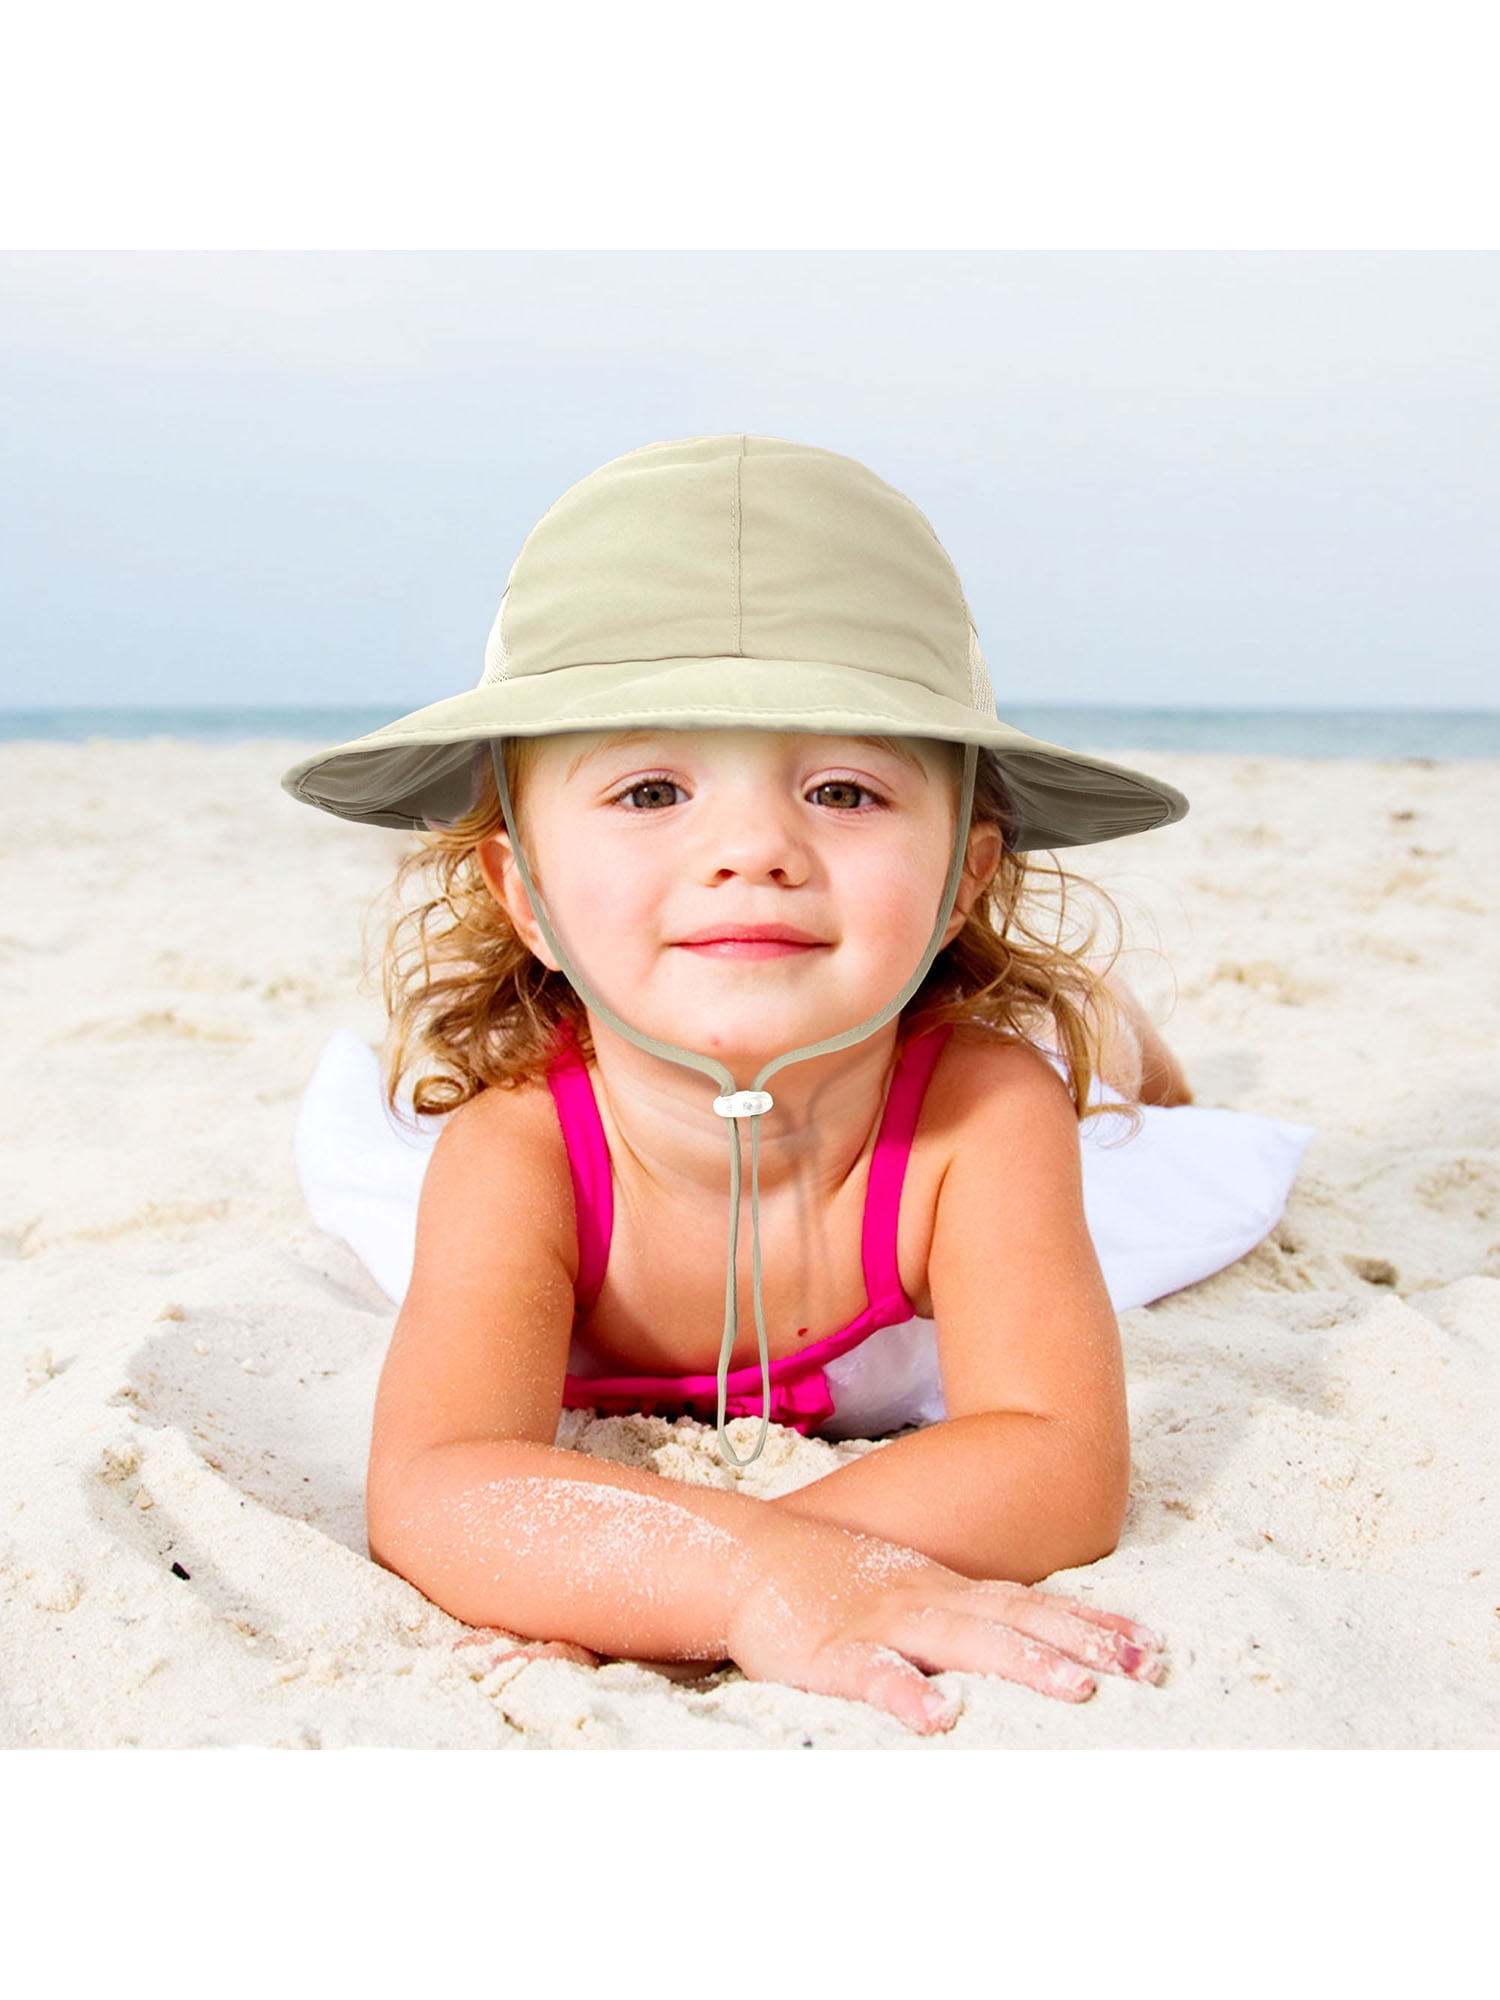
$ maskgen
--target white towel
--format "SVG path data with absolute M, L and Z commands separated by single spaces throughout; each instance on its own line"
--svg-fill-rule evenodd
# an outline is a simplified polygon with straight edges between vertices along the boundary
M 1104 1114 L 1079 1126 L 1086 1217 L 1115 1311 L 1145 1304 L 1224 1269 L 1259 1243 L 1280 1217 L 1315 1127 L 1217 1108 L 1146 1106 L 1138 1135 L 1128 1140 L 1123 1116 Z M 446 1117 L 395 1118 L 384 1103 L 377 1053 L 354 1034 L 340 1029 L 326 1043 L 299 1105 L 294 1142 L 295 1164 L 314 1223 L 349 1245 L 391 1301 L 400 1304 L 411 1278 L 418 1201 L 426 1164 Z M 1094 1101 L 1120 1102 L 1119 1093 L 1096 1083 Z
M 446 1118 L 406 1115 L 416 1129 L 396 1121 L 384 1100 L 377 1053 L 352 1032 L 340 1028 L 327 1040 L 301 1099 L 294 1134 L 294 1158 L 309 1212 L 318 1227 L 348 1244 L 386 1295 L 398 1305 L 404 1298 L 413 1268 L 418 1200 L 428 1160 Z

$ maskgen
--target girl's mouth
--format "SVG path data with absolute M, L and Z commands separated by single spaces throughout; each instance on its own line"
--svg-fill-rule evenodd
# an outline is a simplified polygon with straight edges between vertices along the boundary
M 805 955 L 827 947 L 819 943 L 770 938 L 739 938 L 727 937 L 686 943 L 678 947 L 703 956 L 741 960 L 778 958 L 793 955 Z

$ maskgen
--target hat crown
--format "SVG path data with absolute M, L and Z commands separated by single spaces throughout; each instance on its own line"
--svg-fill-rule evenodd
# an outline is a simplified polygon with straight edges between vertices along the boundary
M 303 758 L 281 780 L 291 794 L 341 817 L 390 827 L 448 827 L 476 808 L 483 747 L 511 738 L 632 729 L 752 728 L 840 735 L 908 735 L 982 746 L 998 764 L 1015 817 L 1011 845 L 1019 852 L 1116 838 L 1181 818 L 1188 804 L 1175 788 L 1143 773 L 1036 738 L 1001 720 L 959 577 L 930 523 L 913 503 L 853 458 L 787 440 L 731 433 L 653 443 L 612 460 L 561 494 L 527 537 L 512 567 L 477 688 L 432 702 L 362 737 Z
M 515 560 L 489 639 L 480 687 L 581 666 L 727 658 L 829 662 L 906 681 L 993 717 L 995 700 L 958 574 L 928 520 L 912 502 L 853 458 L 791 441 L 742 433 L 652 443 L 608 462 L 567 490 L 536 523 Z

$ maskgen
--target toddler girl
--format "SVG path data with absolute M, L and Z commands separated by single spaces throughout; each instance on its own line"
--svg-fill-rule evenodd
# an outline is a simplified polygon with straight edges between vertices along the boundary
M 1160 1643 L 1140 1625 L 1031 1587 L 1114 1548 L 1125 1512 L 1129 1460 L 1122 1361 L 1112 1299 L 1085 1214 L 1080 1124 L 1132 1103 L 1187 1106 L 1186 1081 L 1135 1002 L 1090 959 L 1035 926 L 1026 854 L 1174 821 L 1187 802 L 1158 780 L 1027 737 L 999 721 L 964 596 L 935 534 L 911 503 L 850 459 L 765 437 L 678 440 L 625 455 L 571 488 L 537 524 L 513 567 L 479 687 L 292 768 L 287 789 L 349 819 L 429 830 L 407 867 L 437 863 L 442 894 L 420 912 L 419 964 L 388 961 L 389 1103 L 413 1061 L 437 1062 L 410 1093 L 428 1126 L 404 1297 L 378 1394 L 366 1500 L 371 1553 L 457 1617 L 591 1655 L 738 1664 L 747 1675 L 874 1703 L 920 1731 L 950 1726 L 955 1713 L 926 1676 L 948 1669 L 997 1674 L 1066 1700 L 1087 1698 L 1099 1671 L 1155 1680 Z M 726 1460 L 751 1463 L 772 1420 L 831 1436 L 904 1434 L 796 1492 L 766 1501 L 555 1448 L 562 1406 L 715 1416 Z M 750 1135 L 749 1241 L 741 1241 L 741 1125 Z

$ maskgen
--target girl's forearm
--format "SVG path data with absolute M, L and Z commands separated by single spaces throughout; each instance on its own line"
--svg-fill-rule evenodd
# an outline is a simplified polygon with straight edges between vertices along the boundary
M 371 1554 L 446 1611 L 470 1624 L 499 1627 L 527 1638 L 567 1639 L 606 1656 L 652 1660 L 726 1659 L 732 1613 L 748 1586 L 812 1535 L 843 1532 L 774 1514 L 759 1498 L 696 1486 L 549 1446 L 517 1441 L 475 1441 L 434 1447 L 383 1479 L 372 1475 L 367 1508 Z
M 809 1484 L 764 1503 L 773 1511 L 897 1541 L 966 1576 L 1034 1583 L 1056 1571 L 1094 1562 L 1114 1549 L 1124 1517 L 1129 1475 L 1128 1444 L 1120 1438 L 1068 1441 L 1053 1420 L 1016 1412 L 985 1412 L 939 1422 L 894 1440 Z

